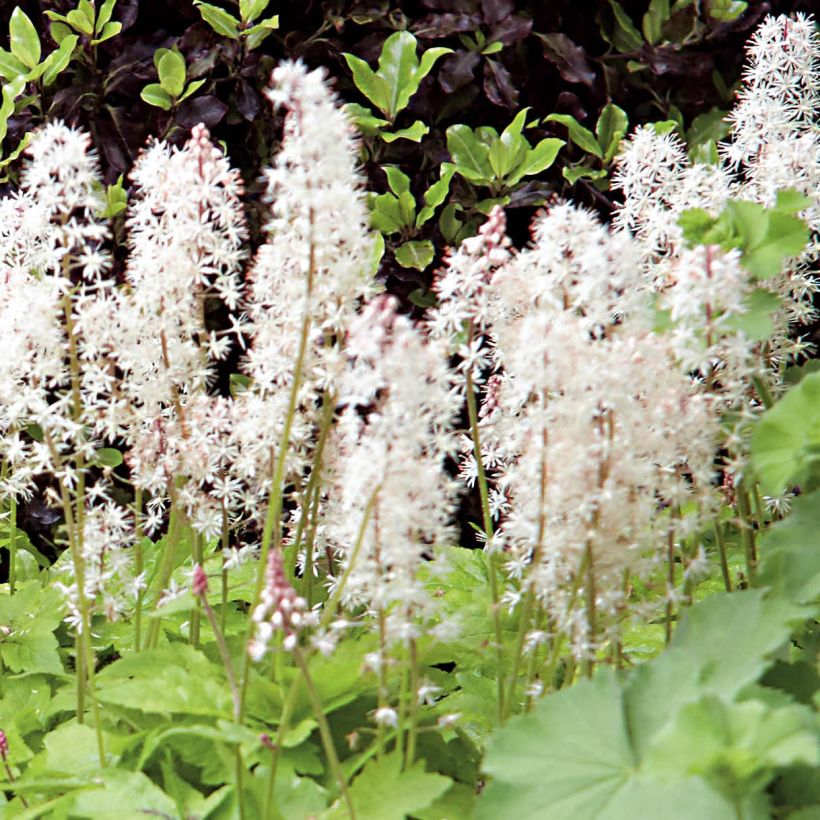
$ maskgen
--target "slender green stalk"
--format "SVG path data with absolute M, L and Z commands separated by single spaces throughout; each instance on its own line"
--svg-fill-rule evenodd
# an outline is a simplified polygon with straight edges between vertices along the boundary
M 714 530 L 719 552 L 720 567 L 725 589 L 728 593 L 732 591 L 732 584 L 728 564 L 726 544 L 721 523 L 716 516 L 713 521 Z
M 273 800 L 275 781 L 281 749 L 283 748 L 286 737 L 290 727 L 290 721 L 298 699 L 300 678 L 296 677 L 292 682 L 283 705 L 276 741 L 271 751 L 271 767 L 269 772 L 266 793 L 264 819 L 268 820 L 272 817 Z
M 135 490 L 134 512 L 135 520 L 135 569 L 138 579 L 144 570 L 144 558 L 142 544 L 142 526 L 141 522 L 142 504 L 142 489 L 138 487 Z M 141 637 L 143 594 L 143 588 L 139 587 L 137 594 L 134 619 L 135 639 L 135 651 L 139 652 L 141 648 Z
M 8 543 L 9 565 L 8 577 L 9 587 L 9 594 L 14 595 L 16 588 L 17 545 L 16 544 L 17 518 L 17 501 L 16 497 L 13 493 L 10 498 L 9 513 L 9 539 Z
M 298 645 L 293 651 L 295 661 L 300 670 L 317 722 L 323 747 L 348 810 L 350 820 L 355 820 L 356 814 L 346 779 L 333 743 L 333 738 L 317 691 L 305 659 Z
M 589 631 L 590 643 L 594 650 L 597 634 L 597 618 L 596 599 L 597 595 L 595 574 L 594 557 L 591 541 L 588 541 L 585 550 L 586 577 L 585 582 L 585 606 Z M 584 660 L 584 672 L 587 677 L 591 677 L 594 670 L 595 661 L 593 657 Z
M 201 610 L 202 604 L 198 596 L 194 607 L 191 611 L 190 617 L 189 638 L 189 642 L 193 647 L 198 648 L 200 641 L 200 632 Z M 192 559 L 195 566 L 203 564 L 203 536 L 199 533 L 192 533 Z
M 743 541 L 748 581 L 750 586 L 754 584 L 756 578 L 757 564 L 757 558 L 754 521 L 750 506 L 748 493 L 743 483 L 736 486 L 736 502 L 740 520 L 740 525 Z
M 173 571 L 176 552 L 183 528 L 183 516 L 179 509 L 175 499 L 176 493 L 173 491 L 166 543 L 160 568 L 153 609 L 157 608 L 163 592 L 170 580 Z M 157 646 L 161 628 L 161 619 L 158 615 L 152 619 L 148 632 L 145 647 L 151 649 Z
M 418 711 L 419 703 L 418 699 L 419 681 L 418 654 L 416 641 L 412 638 L 409 643 L 409 698 L 407 714 L 407 737 L 404 764 L 405 768 L 411 766 L 415 759 L 418 730 Z
M 674 526 L 671 526 L 667 534 L 667 583 L 668 589 L 665 618 L 665 642 L 667 645 L 671 642 L 672 634 L 672 623 L 674 615 L 674 607 L 672 596 L 676 581 L 675 564 L 675 531 Z
M 220 616 L 221 628 L 224 633 L 226 626 L 228 602 L 228 571 L 226 567 L 226 554 L 229 547 L 230 539 L 228 513 L 224 502 L 222 502 L 222 511 L 221 545 L 222 553 L 221 588 Z
M 238 724 L 240 713 L 240 693 L 236 675 L 232 661 L 223 632 L 220 628 L 215 614 L 207 599 L 207 592 L 197 596 L 200 601 L 213 631 L 221 657 L 232 696 L 234 711 L 234 719 Z

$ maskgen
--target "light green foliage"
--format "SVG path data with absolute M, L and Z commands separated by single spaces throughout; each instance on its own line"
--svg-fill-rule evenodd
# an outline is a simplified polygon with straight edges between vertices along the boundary
M 404 820 L 408 816 L 427 808 L 448 789 L 451 783 L 450 779 L 438 774 L 425 772 L 423 763 L 419 762 L 408 768 L 402 769 L 400 756 L 394 753 L 369 763 L 351 785 L 351 794 L 357 817 L 385 820 Z M 342 820 L 349 816 L 342 805 L 327 815 L 327 820 Z
M 808 375 L 796 386 L 791 389 L 771 408 L 765 412 L 758 422 L 752 438 L 752 462 L 764 492 L 774 495 L 779 494 L 791 486 L 801 484 L 805 490 L 812 490 L 818 486 L 820 458 L 820 373 L 813 373 Z
M 357 88 L 382 114 L 385 119 L 374 116 L 371 110 L 359 105 L 349 106 L 347 110 L 364 135 L 377 135 L 388 142 L 401 138 L 419 142 L 429 131 L 429 127 L 418 121 L 408 128 L 397 131 L 384 131 L 383 127 L 391 125 L 399 113 L 406 108 L 422 81 L 431 71 L 438 59 L 453 50 L 439 47 L 426 50 L 419 61 L 417 54 L 417 40 L 410 32 L 402 31 L 393 34 L 384 42 L 377 69 L 373 70 L 365 61 L 351 54 L 344 54 Z
M 450 126 L 447 130 L 447 146 L 457 173 L 472 184 L 489 187 L 494 197 L 518 184 L 524 177 L 538 174 L 551 166 L 565 141 L 548 137 L 532 146 L 523 133 L 529 109 L 522 109 L 500 135 L 492 127 L 480 127 L 474 130 L 463 124 Z M 487 203 L 485 210 L 489 211 L 493 203 Z
M 89 37 L 92 45 L 97 45 L 117 35 L 122 29 L 122 24 L 112 19 L 117 0 L 105 0 L 98 12 L 91 0 L 80 0 L 77 8 L 63 15 L 51 10 L 44 12 L 52 20 L 51 33 L 56 42 L 62 44 L 66 38 L 72 36 L 72 31 L 79 35 Z
M 771 209 L 747 200 L 730 200 L 717 218 L 702 209 L 692 209 L 684 212 L 679 219 L 686 240 L 691 244 L 715 244 L 726 250 L 736 248 L 741 251 L 741 263 L 758 279 L 767 279 L 780 272 L 785 261 L 800 254 L 808 243 L 809 233 L 807 226 L 796 214 L 810 205 L 811 201 L 793 189 L 778 192 L 776 204 Z
M 154 64 L 157 70 L 159 82 L 147 85 L 141 92 L 142 99 L 149 104 L 167 111 L 175 107 L 193 94 L 205 83 L 204 79 L 196 80 L 186 85 L 186 68 L 184 58 L 177 50 L 161 48 L 154 53 Z
M 417 212 L 417 202 L 410 189 L 411 180 L 397 166 L 383 166 L 391 192 L 370 196 L 371 219 L 373 227 L 386 235 L 399 235 L 400 243 L 395 249 L 395 258 L 401 266 L 422 271 L 430 265 L 436 251 L 431 241 L 410 239 L 434 216 L 436 210 L 446 199 L 455 168 L 451 163 L 443 163 L 440 170 L 440 177 L 423 194 L 423 205 Z
M 270 0 L 239 0 L 239 18 L 218 6 L 195 0 L 195 4 L 198 9 L 203 20 L 219 35 L 232 39 L 244 38 L 249 51 L 255 49 L 275 30 L 279 27 L 279 15 L 273 15 L 261 20 L 257 20 L 267 8 Z
M 606 186 L 609 172 L 609 167 L 618 151 L 621 142 L 628 128 L 628 117 L 622 108 L 610 102 L 602 109 L 593 132 L 580 124 L 572 115 L 552 114 L 545 118 L 544 122 L 557 122 L 566 127 L 570 141 L 587 153 L 589 157 L 580 163 L 564 167 L 562 171 L 564 177 L 571 185 L 583 178 L 596 182 L 602 188 Z

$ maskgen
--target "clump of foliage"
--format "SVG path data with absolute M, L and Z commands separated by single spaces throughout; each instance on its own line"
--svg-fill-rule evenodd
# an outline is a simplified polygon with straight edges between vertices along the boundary
M 818 803 L 818 606 L 816 377 L 806 334 L 815 317 L 820 188 L 816 127 L 820 39 L 810 18 L 766 17 L 749 40 L 743 84 L 724 125 L 692 122 L 670 103 L 664 121 L 627 130 L 642 117 L 626 98 L 648 90 L 630 79 L 693 70 L 687 48 L 742 30 L 760 17 L 750 3 L 652 3 L 640 15 L 613 0 L 598 19 L 605 52 L 595 61 L 567 35 L 538 31 L 550 13 L 495 0 L 425 3 L 421 20 L 358 3 L 341 18 L 325 3 L 323 27 L 306 38 L 263 0 L 229 8 L 203 3 L 177 11 L 184 33 L 153 38 L 140 28 L 139 3 L 81 3 L 49 10 L 51 48 L 24 9 L 11 14 L 9 49 L 0 53 L 8 183 L 0 204 L 0 542 L 9 570 L 0 595 L 0 747 L 3 812 L 18 818 L 137 816 L 308 818 L 632 817 L 809 818 Z M 617 104 L 607 97 L 589 128 L 573 113 L 520 105 L 528 84 L 517 82 L 531 37 L 560 76 L 594 89 L 596 72 L 631 89 Z M 612 184 L 612 225 L 584 206 L 551 196 L 521 250 L 506 224 L 517 208 L 542 202 L 563 183 L 597 198 Z M 271 56 L 335 49 L 336 68 L 363 99 L 342 105 L 323 70 Z M 468 521 L 482 549 L 460 547 L 459 500 L 472 492 L 479 509 Z M 413 278 L 412 313 L 385 268 Z M 336 49 L 348 24 L 381 36 Z M 25 515 L 40 498 L 52 519 L 37 532 Z M 429 115 L 440 91 L 450 99 L 440 118 Z M 467 123 L 468 106 L 497 116 Z

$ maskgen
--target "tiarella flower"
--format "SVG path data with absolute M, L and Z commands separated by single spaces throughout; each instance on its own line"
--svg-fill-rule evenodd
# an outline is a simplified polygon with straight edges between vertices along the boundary
M 328 540 L 336 548 L 338 564 L 336 580 L 345 577 L 341 602 L 352 611 L 362 607 L 382 614 L 375 622 L 381 625 L 386 644 L 403 644 L 418 637 L 423 626 L 437 611 L 436 603 L 419 577 L 419 567 L 436 545 L 450 542 L 455 485 L 443 469 L 451 439 L 449 430 L 460 399 L 450 390 L 450 378 L 441 347 L 423 339 L 406 318 L 397 314 L 394 300 L 388 297 L 373 299 L 351 329 L 347 347 L 352 361 L 338 388 L 345 408 L 328 447 L 328 496 L 323 512 Z
M 322 411 L 320 398 L 331 399 L 344 358 L 339 347 L 358 302 L 373 289 L 373 243 L 357 160 L 358 148 L 352 127 L 327 86 L 323 71 L 308 72 L 302 63 L 285 62 L 274 71 L 269 96 L 276 109 L 286 109 L 282 146 L 267 174 L 267 198 L 271 205 L 271 217 L 265 227 L 268 240 L 259 250 L 250 275 L 247 310 L 249 344 L 243 367 L 252 384 L 237 397 L 233 435 L 238 451 L 233 474 L 249 486 L 248 510 L 255 513 L 266 508 L 253 500 L 269 495 L 275 459 L 285 457 L 284 475 L 290 478 L 301 475 L 308 469 Z

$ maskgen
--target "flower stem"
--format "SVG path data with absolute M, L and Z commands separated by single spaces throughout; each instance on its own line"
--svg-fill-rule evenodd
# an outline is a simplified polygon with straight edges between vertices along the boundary
M 302 679 L 305 685 L 318 725 L 323 747 L 347 807 L 350 820 L 355 820 L 356 814 L 349 790 L 348 785 L 334 746 L 331 732 L 316 688 L 304 657 L 298 645 L 293 651 L 294 659 L 302 674 Z

